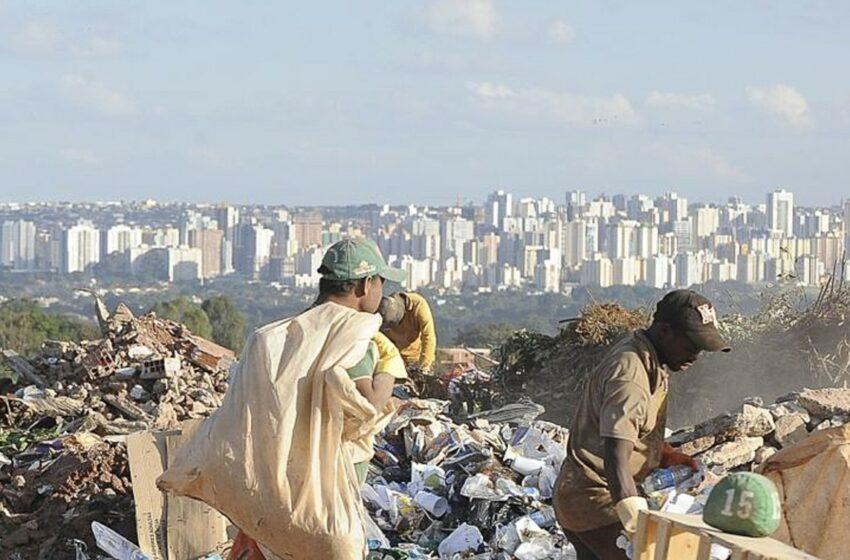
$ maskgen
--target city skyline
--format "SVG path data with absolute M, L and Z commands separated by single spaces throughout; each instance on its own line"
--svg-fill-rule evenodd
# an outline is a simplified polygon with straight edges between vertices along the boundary
M 578 188 L 591 192 L 641 192 L 654 197 L 672 189 L 691 199 L 722 201 L 737 193 L 753 203 L 767 190 L 782 187 L 797 193 L 797 204 L 822 205 L 846 195 L 850 175 L 850 76 L 837 70 L 849 46 L 850 4 L 727 2 L 710 4 L 509 2 L 496 0 L 423 0 L 407 3 L 377 2 L 364 6 L 338 2 L 314 6 L 254 3 L 246 7 L 213 2 L 54 3 L 47 7 L 9 0 L 0 4 L 0 67 L 8 85 L 0 91 L 0 200 L 104 200 L 228 201 L 238 203 L 307 205 L 416 202 L 444 206 L 479 199 L 495 188 L 509 189 L 518 196 L 548 196 L 557 201 L 565 189 Z
M 593 197 L 579 190 L 565 192 L 562 204 L 547 197 L 519 197 L 505 190 L 492 191 L 480 205 L 438 207 L 377 205 L 309 208 L 215 204 L 162 204 L 152 201 L 130 204 L 0 204 L 0 266 L 15 272 L 53 272 L 140 281 L 201 282 L 221 276 L 233 276 L 291 288 L 315 288 L 319 281 L 318 269 L 326 247 L 343 238 L 363 236 L 373 238 L 388 260 L 406 272 L 408 289 L 434 287 L 460 291 L 516 289 L 567 294 L 578 285 L 605 287 L 644 285 L 660 289 L 730 281 L 753 284 L 780 282 L 817 287 L 839 269 L 849 281 L 850 271 L 843 264 L 850 245 L 850 201 L 824 209 L 796 205 L 794 192 L 779 189 L 766 193 L 763 203 L 751 205 L 735 197 L 720 205 L 693 201 L 673 191 L 655 198 L 642 194 Z

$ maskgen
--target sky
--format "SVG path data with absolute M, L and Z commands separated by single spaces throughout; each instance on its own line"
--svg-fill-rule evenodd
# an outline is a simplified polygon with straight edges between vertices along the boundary
M 762 203 L 766 192 L 781 187 L 794 191 L 799 204 L 830 205 L 850 195 L 850 2 L 797 1 L 629 2 L 625 1 L 363 0 L 358 2 L 180 1 L 31 2 L 0 0 L 0 201 L 144 200 L 302 205 L 405 203 L 440 205 L 482 201 L 492 190 L 506 189 L 518 196 L 547 196 L 562 203 L 565 191 L 659 195 L 672 189 L 694 201 L 721 202 L 734 195 Z

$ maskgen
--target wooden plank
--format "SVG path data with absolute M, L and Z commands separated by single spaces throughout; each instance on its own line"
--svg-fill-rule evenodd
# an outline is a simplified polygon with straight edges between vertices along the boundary
M 696 557 L 696 560 L 711 560 L 711 537 L 704 533 L 700 533 L 699 538 L 699 545 Z
M 651 557 L 643 555 L 647 546 L 647 542 L 650 526 L 653 522 L 647 511 L 639 512 L 634 549 L 634 557 L 638 560 L 651 560 Z
M 671 560 L 678 559 L 686 559 L 691 560 L 697 558 L 698 551 L 701 540 L 701 535 L 691 532 L 689 528 L 673 523 L 666 557 Z
M 188 560 L 197 558 L 210 552 L 227 540 L 227 519 L 211 507 L 200 501 L 169 494 L 166 499 L 168 513 L 167 522 L 168 560 Z M 201 420 L 184 423 L 182 433 L 166 435 L 167 459 L 169 467 L 176 456 L 177 450 L 189 439 L 200 424 Z
M 656 539 L 655 537 L 656 545 L 653 560 L 667 560 L 668 556 L 668 551 L 672 529 L 672 521 L 665 519 L 660 519 L 655 523 L 657 524 Z
M 733 548 L 731 558 L 730 560 L 747 560 L 748 554 L 747 550 L 742 549 L 737 547 Z
M 668 519 L 678 526 L 687 527 L 689 531 L 697 533 L 704 533 L 710 536 L 714 542 L 733 550 L 739 549 L 748 553 L 754 553 L 770 559 L 791 560 L 817 560 L 816 557 L 768 537 L 760 538 L 747 537 L 725 533 L 704 523 L 700 517 L 701 516 L 658 512 L 650 512 L 649 515 L 654 519 Z
M 635 557 L 639 560 L 655 560 L 655 548 L 657 545 L 658 519 L 651 517 L 648 513 L 640 512 L 638 519 L 638 531 L 640 531 L 640 516 L 646 516 L 645 530 L 638 533 L 638 539 L 639 547 L 635 546 Z
M 166 525 L 167 519 L 165 495 L 156 488 L 155 481 L 164 471 L 166 451 L 164 438 L 157 439 L 151 431 L 128 434 L 126 441 L 133 491 L 139 547 L 151 560 L 167 560 L 166 535 Z

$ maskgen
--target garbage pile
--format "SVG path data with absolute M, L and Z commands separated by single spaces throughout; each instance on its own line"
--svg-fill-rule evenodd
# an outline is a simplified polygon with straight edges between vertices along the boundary
M 15 375 L 15 385 L 0 387 L 0 541 L 0 557 L 12 552 L 14 558 L 51 558 L 74 557 L 72 543 L 78 538 L 92 549 L 91 521 L 98 520 L 134 540 L 136 535 L 130 475 L 123 435 L 143 429 L 173 429 L 184 419 L 208 416 L 220 403 L 227 386 L 227 374 L 236 357 L 233 352 L 195 335 L 179 323 L 148 314 L 137 317 L 122 303 L 110 314 L 100 300 L 95 301 L 103 339 L 74 343 L 46 340 L 39 355 L 26 359 L 9 350 L 2 352 L 2 362 Z
M 376 442 L 376 451 L 362 496 L 372 518 L 367 533 L 371 550 L 370 559 L 475 558 L 479 560 L 501 559 L 534 560 L 575 558 L 574 550 L 557 526 L 551 502 L 555 481 L 566 452 L 567 429 L 535 418 L 543 412 L 542 407 L 527 401 L 472 415 L 463 423 L 456 423 L 446 415 L 450 404 L 446 401 L 413 398 L 403 402 L 395 415 Z

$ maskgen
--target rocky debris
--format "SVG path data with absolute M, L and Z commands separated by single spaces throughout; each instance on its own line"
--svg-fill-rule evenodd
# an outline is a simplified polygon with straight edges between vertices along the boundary
M 90 551 L 95 549 L 89 523 L 95 519 L 135 541 L 134 509 L 123 435 L 145 429 L 174 429 L 182 420 L 208 416 L 222 401 L 234 352 L 196 336 L 181 324 L 148 314 L 137 317 L 121 303 L 111 315 L 97 299 L 97 313 L 103 339 L 78 344 L 59 341 L 45 341 L 39 354 L 28 359 L 6 350 L 0 356 L 5 365 L 17 373 L 21 384 L 11 387 L 12 393 L 0 396 L 0 468 L 0 559 L 15 550 L 18 559 L 41 558 L 75 558 L 73 539 L 83 540 Z
M 827 418 L 840 415 L 850 415 L 850 388 L 827 388 L 823 389 L 806 389 L 801 392 L 797 400 L 798 404 L 801 406 L 813 416 L 821 418 Z
M 755 458 L 755 453 L 764 443 L 763 437 L 748 437 L 744 436 L 737 439 L 725 442 L 695 457 L 707 466 L 712 467 L 717 466 L 726 470 L 730 470 L 752 462 Z
M 807 422 L 804 416 L 798 413 L 793 413 L 780 417 L 776 422 L 776 429 L 773 437 L 782 448 L 802 440 L 808 433 L 807 429 Z
M 841 414 L 846 399 L 850 398 L 850 389 L 804 389 L 803 391 L 782 396 L 774 404 L 764 405 L 760 400 L 748 399 L 738 412 L 725 413 L 692 426 L 677 430 L 667 440 L 682 452 L 694 456 L 706 465 L 722 471 L 731 470 L 751 470 L 778 450 L 798 442 L 805 438 L 810 432 L 843 425 L 850 421 L 850 415 Z
M 736 413 L 726 413 L 674 434 L 670 439 L 671 444 L 679 445 L 705 438 L 713 438 L 716 444 L 744 437 L 758 437 L 767 435 L 774 431 L 775 427 L 773 417 L 769 410 L 750 404 L 744 404 L 740 412 Z

